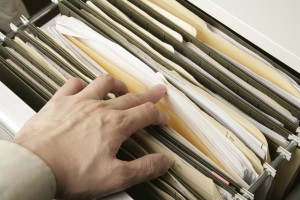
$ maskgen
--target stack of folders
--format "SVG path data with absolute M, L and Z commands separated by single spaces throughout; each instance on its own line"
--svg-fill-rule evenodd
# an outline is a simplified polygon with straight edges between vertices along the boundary
M 164 127 L 151 126 L 139 131 L 121 146 L 120 156 L 124 159 L 134 159 L 150 153 L 158 152 L 166 154 L 172 161 L 172 166 L 166 174 L 152 181 L 140 185 L 133 195 L 145 199 L 244 199 L 265 199 L 275 192 L 270 189 L 275 180 L 281 184 L 277 198 L 281 197 L 298 172 L 300 157 L 298 149 L 291 154 L 292 149 L 284 149 L 300 140 L 297 136 L 300 116 L 300 77 L 291 76 L 278 69 L 261 57 L 235 41 L 223 32 L 204 21 L 192 11 L 185 1 L 170 0 L 166 1 L 154 0 L 65 0 L 57 2 L 61 15 L 52 20 L 46 26 L 39 28 L 25 18 L 21 18 L 27 29 L 23 30 L 11 25 L 16 34 L 13 38 L 2 36 L 3 44 L 0 48 L 1 71 L 22 81 L 39 102 L 45 102 L 71 77 L 79 77 L 89 83 L 101 73 L 108 73 L 126 83 L 130 92 L 142 92 L 157 84 L 164 84 L 167 88 L 167 95 L 157 104 L 158 108 L 169 114 L 170 118 L 168 125 Z M 276 151 L 291 161 L 280 164 L 289 172 L 276 171 L 272 167 L 277 157 Z M 252 191 L 253 187 L 267 171 L 271 175 Z

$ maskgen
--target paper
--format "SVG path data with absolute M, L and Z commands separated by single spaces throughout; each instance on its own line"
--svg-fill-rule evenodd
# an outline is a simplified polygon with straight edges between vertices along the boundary
M 166 192 L 164 191 L 160 188 L 156 186 L 152 183 L 147 183 L 152 190 L 154 190 L 156 197 L 156 198 L 161 199 L 173 199 L 173 197 Z
M 150 1 L 144 0 L 140 0 L 144 3 L 151 8 L 164 16 L 168 19 L 172 21 L 184 30 L 189 34 L 194 37 L 196 37 L 197 33 L 197 31 L 195 27 L 194 27 L 190 24 L 181 19 L 181 18 L 174 15 L 168 12 L 161 7 L 157 6 L 158 4 L 157 5 Z M 177 11 L 180 12 L 180 10 Z
M 161 59 L 169 65 L 175 70 L 187 79 L 197 85 L 198 83 L 195 79 L 194 77 L 193 77 L 188 73 L 181 67 L 180 66 L 164 57 L 150 46 L 144 41 L 140 38 L 125 27 L 116 22 L 108 16 L 96 6 L 92 3 L 88 1 L 87 4 L 87 5 L 111 23 L 118 27 L 119 29 L 120 30 L 137 42 L 145 48 L 148 50 L 146 51 L 153 53 L 153 54 Z M 95 21 L 99 20 L 93 16 L 89 13 L 88 13 L 83 10 L 81 11 L 84 12 L 88 15 Z
M 270 129 L 258 122 L 235 107 L 231 104 L 225 100 L 221 97 L 217 95 L 214 96 L 218 99 L 233 110 L 237 112 L 241 115 L 247 119 L 259 129 L 266 137 L 270 139 L 279 146 L 281 146 L 285 147 L 287 143 L 287 140 L 282 136 Z
M 89 75 L 85 75 L 80 71 L 77 68 L 79 68 L 79 66 L 76 67 L 74 66 L 61 55 L 56 52 L 46 44 L 38 38 L 34 37 L 35 36 L 30 35 L 32 38 L 34 40 L 46 49 L 52 54 L 66 65 L 67 69 L 62 69 L 65 71 L 70 71 L 74 73 L 79 77 L 80 77 L 88 82 L 92 81 L 91 80 L 88 76 Z M 92 70 L 87 67 L 85 67 L 84 70 L 87 71 L 90 76 L 97 77 L 97 73 L 93 72 Z M 81 64 L 82 64 L 80 61 L 78 62 Z M 58 45 L 60 44 L 55 44 Z M 44 57 L 46 57 L 45 55 Z
M 37 51 L 33 48 L 28 47 L 22 40 L 17 37 L 14 38 L 15 42 L 20 45 L 23 49 L 27 51 L 28 55 L 35 59 L 39 64 L 45 70 L 50 74 L 60 81 L 62 83 L 64 83 L 68 80 L 61 74 L 60 70 L 55 68 L 46 61 Z
M 72 55 L 74 59 L 76 59 L 80 62 L 85 66 L 91 70 L 96 74 L 105 73 L 107 73 L 104 69 L 88 56 L 85 54 L 77 47 L 62 35 L 56 31 L 54 27 L 49 27 L 46 29 L 41 30 L 46 34 L 53 39 L 64 48 L 64 50 L 68 51 L 70 55 Z
M 43 80 L 43 82 L 44 82 L 55 90 L 58 90 L 60 86 L 58 85 L 51 79 L 46 75 L 39 70 L 39 69 L 34 66 L 27 60 L 23 57 L 17 52 L 13 49 L 8 47 L 6 47 L 8 51 L 9 51 L 18 59 L 28 67 L 28 70 L 32 71 L 35 74 Z
M 170 151 L 163 145 L 157 140 L 155 139 L 146 132 L 142 131 L 138 131 L 134 136 L 138 139 L 139 144 L 143 146 L 147 151 L 152 152 L 157 152 L 162 153 L 166 155 L 171 159 L 173 164 L 172 165 L 170 170 L 174 172 L 180 178 L 185 182 L 197 192 L 206 199 L 214 199 L 214 185 L 211 179 L 208 178 L 195 169 L 175 154 Z
M 12 61 L 8 59 L 7 62 L 12 66 L 13 66 L 14 69 L 20 73 L 23 79 L 25 79 L 25 82 L 30 83 L 31 87 L 33 87 L 38 91 L 40 92 L 38 93 L 43 93 L 45 95 L 49 97 L 51 97 L 53 94 L 49 91 L 42 85 L 36 80 L 32 77 L 27 74 L 24 70 L 22 70 L 20 66 L 18 66 Z
M 161 23 L 136 6 L 129 1 L 127 0 L 123 0 L 125 1 L 121 1 L 136 12 L 142 17 L 153 23 L 157 26 L 165 31 L 172 37 L 178 41 L 182 43 L 183 41 L 183 39 L 181 35 L 177 32 L 173 30 L 167 26 L 166 26 L 162 23 Z
M 261 159 L 266 161 L 266 157 L 268 146 L 267 141 L 261 132 L 249 122 L 240 115 L 236 113 L 236 118 L 233 118 L 222 108 L 226 106 L 200 88 L 192 85 L 192 84 L 181 78 L 178 74 L 169 72 L 164 74 L 172 84 L 178 88 L 182 91 L 198 105 L 216 119 L 220 121 L 223 125 L 229 129 L 229 131 L 211 117 L 206 114 L 207 113 L 202 113 L 215 126 L 239 148 L 250 161 L 255 169 L 256 169 L 257 173 L 261 174 L 263 170 L 260 160 L 258 158 L 253 152 L 261 153 Z M 243 121 L 247 123 L 252 125 L 254 130 L 253 133 L 244 128 L 239 122 L 239 121 Z M 262 138 L 263 142 L 259 141 L 255 138 L 253 134 L 257 134 L 257 137 Z M 233 113 L 229 107 L 226 111 L 230 110 Z M 239 118 L 238 122 L 234 119 Z M 257 149 L 263 150 L 258 152 Z M 246 148 L 245 144 L 248 146 Z M 238 138 L 242 138 L 241 140 Z M 247 142 L 240 142 L 245 141 Z
M 165 182 L 160 178 L 157 179 L 150 182 L 152 183 L 161 190 L 170 195 L 172 198 L 180 200 L 185 200 L 186 198 L 171 186 Z M 195 200 L 197 199 L 195 198 L 194 198 Z
M 213 65 L 214 66 L 225 74 L 233 80 L 234 80 L 248 91 L 252 93 L 252 95 L 256 96 L 267 104 L 271 106 L 279 112 L 283 114 L 292 121 L 296 121 L 292 115 L 288 110 L 284 108 L 268 96 L 258 90 L 252 86 L 247 83 L 243 80 L 222 66 L 217 62 L 210 57 L 194 45 L 191 43 L 186 43 L 185 46 L 194 52 L 206 61 Z
M 189 199 L 193 200 L 194 199 L 196 200 L 197 198 L 188 190 L 173 176 L 168 172 L 162 176 L 163 180 L 174 188 L 185 198 L 183 199 Z
M 197 29 L 197 38 L 201 41 L 210 46 L 216 49 L 238 62 L 245 66 L 252 71 L 257 74 L 268 80 L 289 93 L 298 98 L 300 98 L 300 93 L 288 80 L 275 70 L 274 70 L 262 62 L 238 48 L 227 41 L 223 38 L 214 33 L 209 30 L 205 22 L 193 13 L 176 1 L 174 0 L 165 1 L 155 0 L 147 0 L 159 6 L 189 24 L 193 26 Z
M 142 28 L 135 23 L 128 17 L 111 4 L 109 2 L 101 0 L 97 0 L 96 2 L 100 5 L 101 5 L 101 7 L 109 10 L 109 13 L 112 13 L 126 23 L 133 27 L 148 38 L 170 52 L 174 53 L 174 48 L 170 45 L 160 40 L 147 31 Z
M 158 76 L 146 65 L 121 47 L 99 35 L 97 37 L 102 40 L 96 42 L 96 35 L 91 35 L 91 40 L 85 39 L 80 39 L 81 41 L 86 43 L 81 47 L 86 48 L 88 44 L 93 50 L 90 49 L 88 54 L 91 55 L 99 56 L 107 63 L 107 59 L 111 62 L 115 63 L 115 71 L 111 70 L 112 75 L 115 76 L 129 85 L 130 91 L 137 92 L 146 91 L 142 87 L 138 88 L 131 82 L 124 78 L 128 72 L 135 82 L 142 84 L 148 88 L 158 83 L 167 85 L 168 95 L 161 100 L 157 107 L 168 113 L 171 118 L 169 124 L 172 127 L 178 132 L 184 136 L 192 143 L 210 157 L 217 163 L 224 168 L 229 171 L 232 176 L 243 178 L 249 182 L 251 182 L 255 179 L 257 175 L 249 162 L 239 150 L 203 116 L 197 107 L 180 92 L 172 86 L 164 81 Z M 69 26 L 68 30 L 62 27 L 61 29 L 57 26 L 60 31 L 66 31 L 70 34 L 73 18 L 63 18 L 64 22 L 68 22 L 65 26 Z M 84 26 L 82 23 L 81 33 L 85 30 Z M 62 20 L 56 24 L 63 26 Z M 76 30 L 79 26 L 79 22 L 76 22 Z M 120 76 L 121 72 L 125 75 Z
M 291 84 L 300 92 L 300 87 L 295 80 L 294 80 L 289 76 L 283 72 L 276 68 L 271 64 L 260 56 L 249 49 L 243 46 L 232 38 L 218 29 L 208 24 L 207 25 L 208 27 L 211 31 L 225 39 L 234 45 L 239 48 L 243 51 L 254 57 L 273 69 L 277 71 L 283 76 L 288 79 Z M 299 103 L 295 103 L 299 105 L 300 105 L 300 99 L 295 97 L 288 93 L 269 81 L 266 80 L 251 71 L 254 77 L 264 82 L 267 82 L 266 85 L 269 85 L 269 87 L 275 90 L 278 94 L 282 94 L 280 93 L 285 92 L 284 96 L 288 95 L 290 100 L 291 97 L 293 102 L 295 101 Z M 242 65 L 241 65 L 237 67 L 243 68 L 247 68 Z

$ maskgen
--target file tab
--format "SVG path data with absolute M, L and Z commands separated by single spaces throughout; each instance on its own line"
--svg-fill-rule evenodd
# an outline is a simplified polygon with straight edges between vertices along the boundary
M 254 194 L 253 194 L 244 188 L 241 190 L 241 193 L 243 193 L 243 197 L 246 199 L 250 200 L 254 200 Z
M 297 136 L 293 134 L 292 134 L 288 136 L 288 139 L 297 143 L 298 149 L 300 146 L 300 138 Z M 300 127 L 298 127 L 296 131 L 296 132 L 299 136 L 300 132 Z
M 285 157 L 285 159 L 289 161 L 291 158 L 291 152 L 290 152 L 282 147 L 280 146 L 278 147 L 276 152 L 277 152 L 281 154 Z
M 272 166 L 265 162 L 263 165 L 263 166 L 265 170 L 266 171 L 270 173 L 272 177 L 275 177 L 276 173 L 276 168 L 275 170 Z

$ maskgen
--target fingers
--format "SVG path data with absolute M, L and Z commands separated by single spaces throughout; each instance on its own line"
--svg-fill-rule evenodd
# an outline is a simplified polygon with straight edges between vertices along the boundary
M 98 100 L 102 100 L 108 93 L 112 93 L 116 95 L 117 96 L 122 95 L 128 92 L 127 86 L 121 81 L 113 78 L 111 75 L 105 74 L 103 74 L 99 76 L 84 89 L 84 90 L 79 94 L 85 98 L 88 98 Z
M 142 182 L 151 180 L 156 178 L 166 173 L 169 168 L 171 163 L 167 156 L 160 154 L 156 153 L 158 154 L 150 154 L 129 162 L 124 162 L 123 160 L 123 166 L 120 167 L 122 168 L 119 172 L 117 169 L 117 173 L 122 173 L 120 174 L 115 176 L 115 177 L 119 177 L 119 180 L 115 180 L 119 183 L 120 190 L 123 190 L 131 186 Z
M 131 108 L 127 110 L 115 112 L 114 113 L 111 119 L 113 123 L 112 128 L 114 128 L 116 133 L 120 133 L 124 135 L 126 139 L 131 136 L 131 134 L 149 125 L 164 125 L 168 122 L 169 118 L 167 114 L 157 109 L 153 103 L 148 102 L 144 104 Z
M 82 80 L 78 78 L 72 77 L 58 90 L 57 91 L 52 98 L 54 98 L 54 99 L 59 97 L 72 95 L 76 94 L 82 90 L 87 86 L 87 83 L 86 83 Z
M 124 95 L 114 99 L 108 100 L 107 103 L 112 109 L 123 110 L 131 108 L 137 106 L 141 105 L 147 102 L 157 103 L 166 93 L 166 89 L 165 86 L 161 85 L 156 85 L 147 91 L 143 93 L 134 94 L 132 93 L 128 93 Z

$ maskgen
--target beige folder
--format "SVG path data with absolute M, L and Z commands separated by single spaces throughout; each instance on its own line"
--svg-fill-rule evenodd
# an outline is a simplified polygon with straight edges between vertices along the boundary
M 248 54 L 235 46 L 223 38 L 212 32 L 208 28 L 205 22 L 200 18 L 179 3 L 174 0 L 163 1 L 159 0 L 142 0 L 149 3 L 150 2 L 164 9 L 170 13 L 196 28 L 197 30 L 197 38 L 206 44 L 213 47 L 228 56 L 240 63 L 259 75 L 270 81 L 274 84 L 288 92 L 298 98 L 300 98 L 300 93 L 288 80 L 275 70 L 265 64 L 254 57 Z

